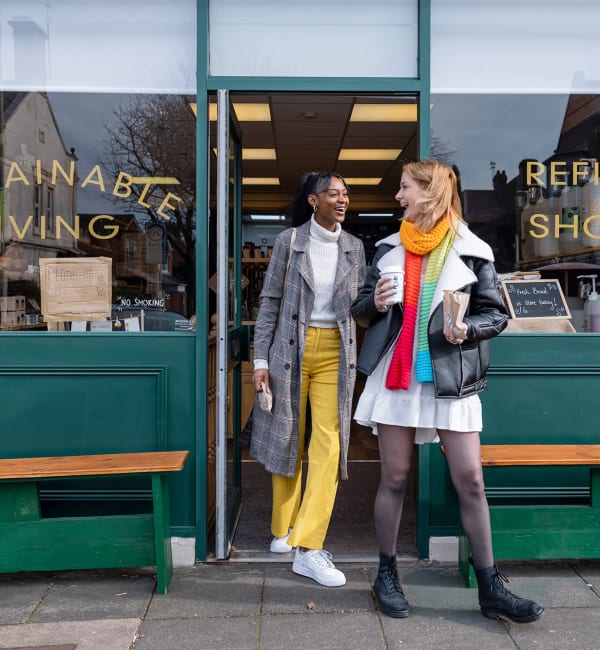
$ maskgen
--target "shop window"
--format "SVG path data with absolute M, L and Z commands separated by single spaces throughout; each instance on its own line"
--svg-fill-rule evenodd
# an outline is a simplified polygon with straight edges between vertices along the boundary
M 191 331 L 195 306 L 195 120 L 190 97 L 178 95 L 130 95 L 32 92 L 0 93 L 2 150 L 0 176 L 3 180 L 3 214 L 0 243 L 0 276 L 1 298 L 0 329 L 44 328 L 54 313 L 48 305 L 51 291 L 60 295 L 70 316 L 80 314 L 79 321 L 69 317 L 58 329 L 117 331 Z M 106 311 L 86 319 L 94 292 L 106 296 Z M 52 288 L 45 272 L 49 264 L 53 264 Z M 42 130 L 46 134 L 42 143 L 38 136 Z
M 585 301 L 595 281 L 590 276 L 600 276 L 600 149 L 598 145 L 597 126 L 600 115 L 600 95 L 591 94 L 547 95 L 443 95 L 432 95 L 432 155 L 453 165 L 459 176 L 465 218 L 471 228 L 493 247 L 498 271 L 505 275 L 559 280 L 571 313 L 571 322 L 577 331 L 592 331 L 590 322 L 584 319 Z

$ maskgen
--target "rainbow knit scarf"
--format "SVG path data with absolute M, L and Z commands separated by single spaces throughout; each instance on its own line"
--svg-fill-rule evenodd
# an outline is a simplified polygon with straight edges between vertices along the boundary
M 424 233 L 414 226 L 412 222 L 402 221 L 400 231 L 401 240 L 406 250 L 404 312 L 402 329 L 395 347 L 386 379 L 386 388 L 393 390 L 409 389 L 417 316 L 417 309 L 419 314 L 419 327 L 417 343 L 416 374 L 419 382 L 433 382 L 433 376 L 431 360 L 428 346 L 427 329 L 429 314 L 434 293 L 440 274 L 448 253 L 452 245 L 455 233 L 449 226 L 448 219 L 444 218 L 430 232 Z M 424 278 L 423 286 L 421 288 L 421 272 L 423 255 L 431 252 Z

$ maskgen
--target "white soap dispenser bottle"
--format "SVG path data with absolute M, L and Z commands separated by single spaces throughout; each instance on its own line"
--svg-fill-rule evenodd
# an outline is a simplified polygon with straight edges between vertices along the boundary
M 583 328 L 584 332 L 600 331 L 600 303 L 599 296 L 596 290 L 596 283 L 597 275 L 582 275 L 577 278 L 586 278 L 591 280 L 592 286 L 591 290 L 587 296 L 584 306 Z M 598 329 L 594 331 L 592 324 L 592 316 L 595 315 L 595 321 Z
M 591 291 L 587 301 L 588 307 L 589 323 L 590 327 L 589 331 L 594 332 L 600 332 L 600 302 L 599 295 L 596 290 L 596 274 L 591 276 L 592 282 L 592 291 Z

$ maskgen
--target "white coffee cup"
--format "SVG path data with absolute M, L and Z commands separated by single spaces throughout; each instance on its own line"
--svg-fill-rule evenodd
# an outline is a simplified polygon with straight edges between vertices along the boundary
M 391 295 L 387 297 L 386 302 L 389 304 L 402 302 L 404 297 L 404 269 L 400 266 L 386 266 L 380 270 L 380 277 L 383 279 L 391 279 L 393 282 L 394 291 Z

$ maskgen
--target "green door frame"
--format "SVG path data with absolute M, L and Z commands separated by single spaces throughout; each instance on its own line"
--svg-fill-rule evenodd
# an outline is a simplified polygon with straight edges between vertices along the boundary
M 248 77 L 210 76 L 209 61 L 209 0 L 197 0 L 197 127 L 196 132 L 197 162 L 196 176 L 197 198 L 197 261 L 196 276 L 198 315 L 196 345 L 196 429 L 197 433 L 196 456 L 196 561 L 205 561 L 207 557 L 207 505 L 206 501 L 207 471 L 207 407 L 206 398 L 208 386 L 207 368 L 208 348 L 208 319 L 201 316 L 208 313 L 208 194 L 209 190 L 208 157 L 209 140 L 208 127 L 208 93 L 216 90 L 268 92 L 308 92 L 413 93 L 417 96 L 418 108 L 419 158 L 427 158 L 430 152 L 430 33 L 431 13 L 430 0 L 418 0 L 418 61 L 416 78 L 371 77 L 367 78 L 343 77 Z M 418 518 L 427 517 L 427 511 L 419 504 Z

